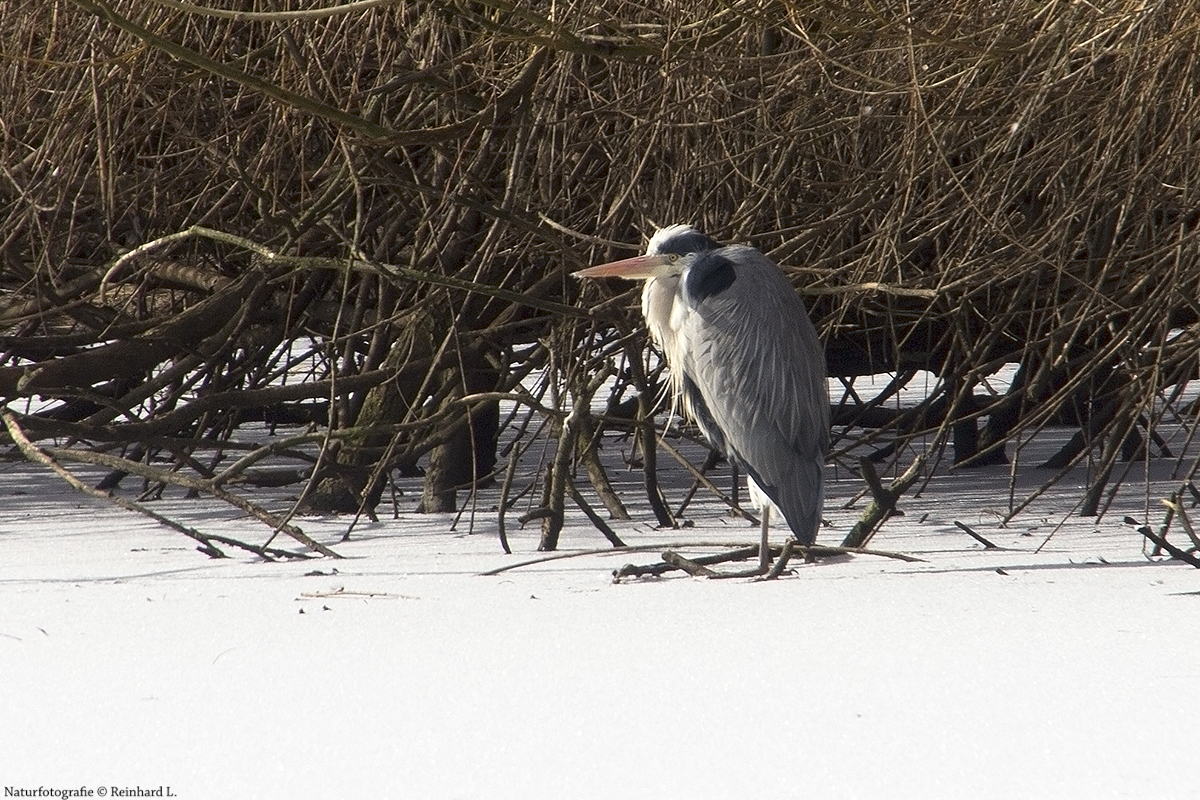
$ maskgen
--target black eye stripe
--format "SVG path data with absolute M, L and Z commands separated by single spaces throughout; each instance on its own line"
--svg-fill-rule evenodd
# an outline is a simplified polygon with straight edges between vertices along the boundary
M 714 240 L 703 234 L 693 230 L 690 230 L 673 236 L 662 243 L 658 248 L 658 252 L 679 255 L 683 255 L 717 249 L 719 245 Z

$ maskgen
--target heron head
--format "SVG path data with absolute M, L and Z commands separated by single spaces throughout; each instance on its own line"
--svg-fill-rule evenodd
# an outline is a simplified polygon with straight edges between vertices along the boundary
M 659 229 L 651 238 L 647 248 L 647 254 L 674 253 L 680 255 L 685 255 L 719 249 L 720 245 L 712 239 L 689 225 L 683 224 L 676 224 Z
M 659 229 L 651 238 L 645 254 L 587 268 L 573 273 L 576 277 L 620 277 L 630 279 L 653 279 L 680 275 L 689 262 L 686 256 L 720 247 L 716 242 L 689 225 L 672 225 Z
M 573 273 L 576 277 L 594 278 L 605 277 L 619 277 L 629 279 L 653 279 L 680 275 L 684 266 L 684 256 L 672 253 L 640 255 L 587 268 Z

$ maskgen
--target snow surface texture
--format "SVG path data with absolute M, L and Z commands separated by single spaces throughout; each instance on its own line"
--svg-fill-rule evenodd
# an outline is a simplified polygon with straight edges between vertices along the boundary
M 863 798 L 1196 797 L 1186 755 L 1199 723 L 1200 573 L 1188 566 L 1150 558 L 1122 514 L 1144 515 L 1178 483 L 1129 484 L 1101 521 L 1067 516 L 1081 483 L 1068 481 L 1002 529 L 1010 473 L 1003 467 L 937 476 L 920 497 L 906 496 L 871 545 L 921 556 L 919 565 L 865 556 L 798 566 L 794 575 L 774 582 L 716 581 L 679 577 L 611 584 L 610 571 L 626 562 L 651 563 L 657 553 L 586 555 L 481 578 L 479 572 L 536 555 L 537 530 L 509 531 L 516 555 L 502 555 L 485 502 L 469 535 L 466 519 L 410 514 L 416 497 L 402 497 L 400 517 L 356 527 L 350 542 L 339 543 L 346 519 L 301 519 L 300 526 L 347 558 L 266 564 L 231 550 L 229 560 L 208 560 L 177 532 L 67 491 L 45 472 L 26 464 L 4 464 L 0 480 L 0 786 L 19 788 L 168 787 L 179 798 L 475 798 L 748 797 Z M 627 543 L 756 540 L 756 530 L 700 499 L 687 512 L 694 528 L 658 532 L 646 507 L 633 504 L 634 523 L 615 523 Z M 262 542 L 262 527 L 210 502 L 182 500 L 177 492 L 154 509 L 205 530 Z M 861 481 L 831 469 L 822 543 L 837 544 L 862 510 L 841 507 L 861 489 Z M 574 509 L 561 546 L 582 549 L 606 544 Z M 962 520 L 1003 549 L 986 549 L 952 524 Z

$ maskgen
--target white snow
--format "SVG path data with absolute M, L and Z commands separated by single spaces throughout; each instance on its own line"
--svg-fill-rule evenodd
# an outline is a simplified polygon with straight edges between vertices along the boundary
M 4 464 L 0 473 L 0 784 L 7 789 L 166 788 L 184 800 L 216 798 L 858 798 L 1195 797 L 1189 755 L 1200 717 L 1199 573 L 1186 564 L 1149 558 L 1123 513 L 1162 522 L 1156 501 L 1178 487 L 1167 478 L 1145 487 L 1133 479 L 1102 520 L 1066 516 L 1081 483 L 1069 480 L 1002 529 L 997 522 L 1009 505 L 1007 468 L 939 475 L 919 497 L 906 496 L 871 546 L 921 556 L 922 564 L 861 557 L 798 566 L 794 576 L 768 583 L 672 577 L 612 584 L 609 572 L 625 562 L 651 563 L 656 552 L 580 556 L 484 577 L 479 572 L 536 555 L 536 524 L 510 533 L 516 555 L 500 553 L 493 514 L 482 504 L 471 535 L 464 520 L 408 513 L 359 527 L 341 544 L 346 519 L 300 519 L 305 530 L 347 558 L 261 564 L 232 549 L 228 560 L 208 560 L 177 532 L 69 492 L 33 465 Z M 629 543 L 754 540 L 756 531 L 699 497 L 688 512 L 694 528 L 658 532 L 643 505 L 630 504 L 637 521 L 614 524 Z M 154 509 L 209 531 L 260 542 L 266 529 L 220 506 L 170 493 Z M 837 543 L 862 510 L 841 508 L 862 482 L 831 472 L 824 542 Z M 602 547 L 606 543 L 573 508 L 563 549 Z M 1004 549 L 987 550 L 952 524 L 963 521 Z

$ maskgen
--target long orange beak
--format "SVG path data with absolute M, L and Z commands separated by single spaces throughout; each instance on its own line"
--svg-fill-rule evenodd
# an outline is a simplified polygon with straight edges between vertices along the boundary
M 572 273 L 577 277 L 587 278 L 608 277 L 619 277 L 629 279 L 646 279 L 659 277 L 669 273 L 678 257 L 672 254 L 658 254 L 654 255 L 642 255 L 586 268 Z

